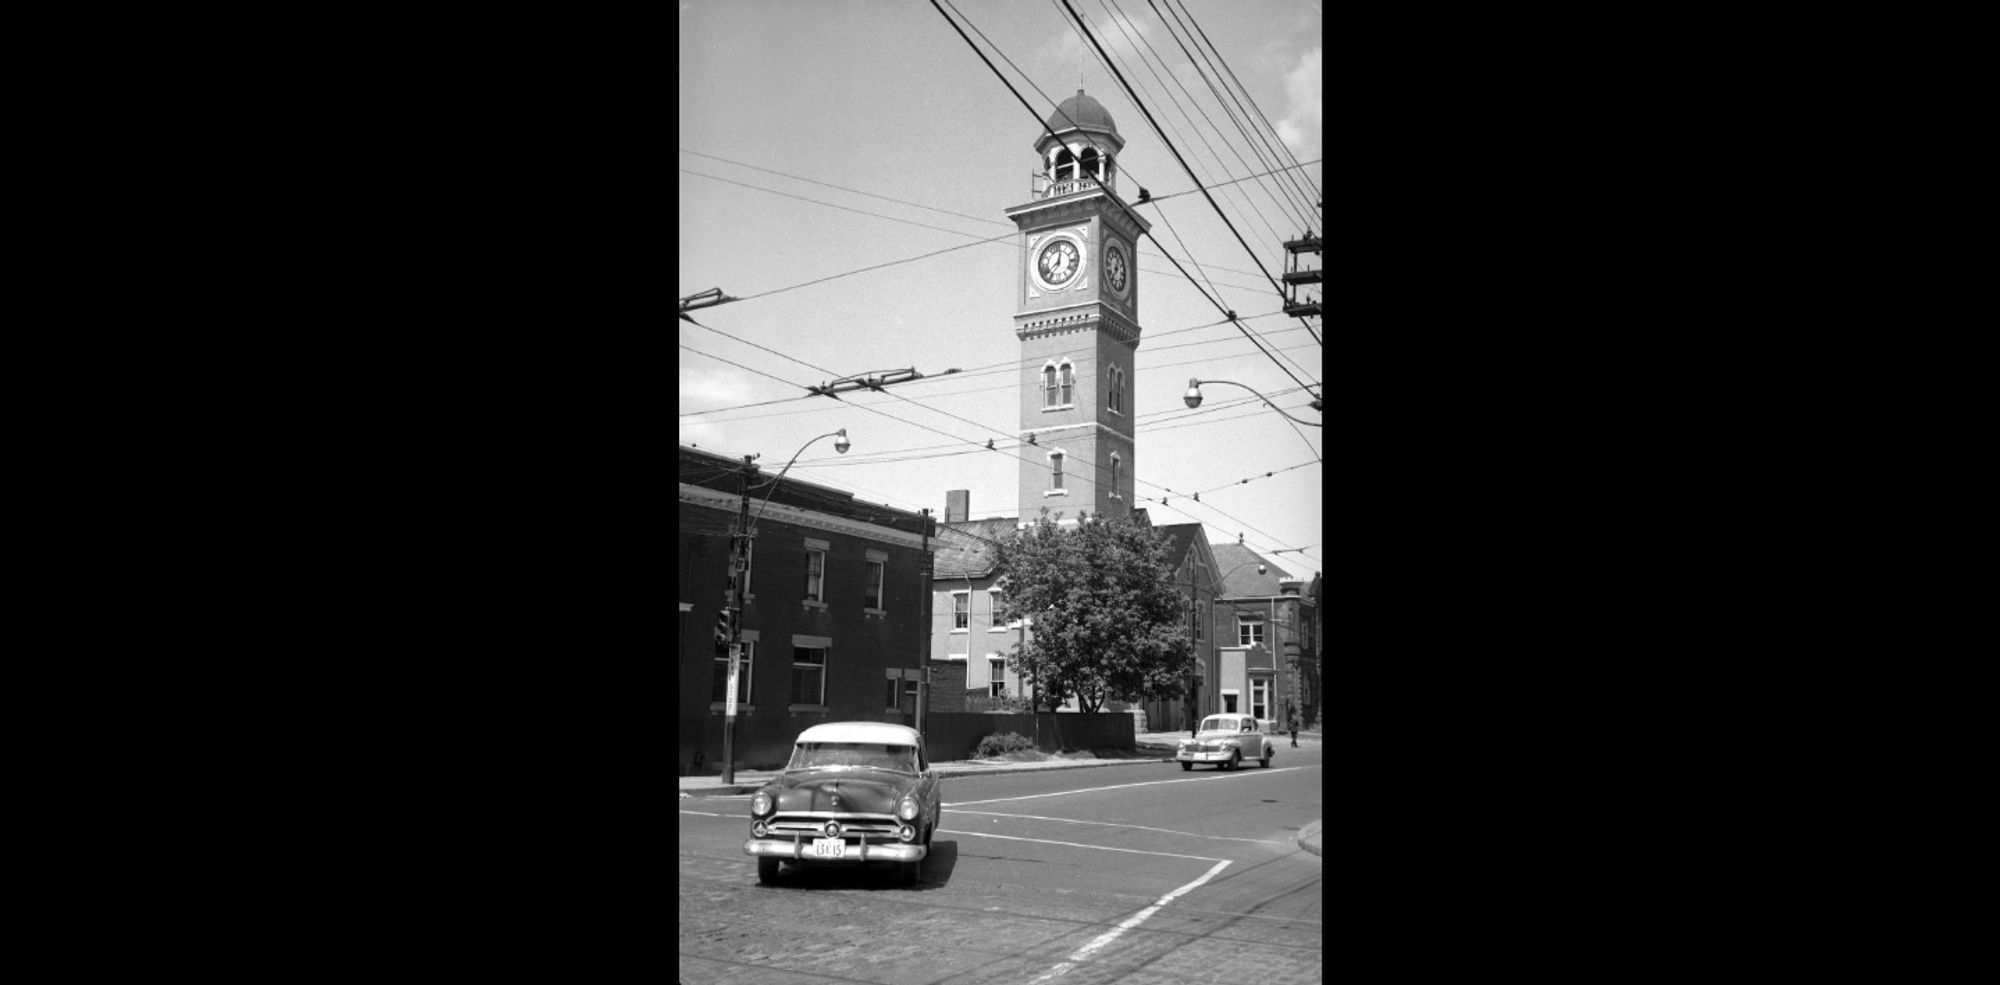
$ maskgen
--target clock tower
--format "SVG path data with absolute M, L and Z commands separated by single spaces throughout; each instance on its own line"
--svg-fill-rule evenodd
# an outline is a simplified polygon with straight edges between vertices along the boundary
M 1134 357 L 1138 344 L 1136 242 L 1150 227 L 1117 197 L 1115 159 L 1124 144 L 1106 108 L 1080 89 L 1051 116 L 1036 147 L 1043 166 L 1034 201 L 1005 210 L 1021 231 L 1020 279 L 1014 330 L 1022 345 L 1020 523 L 1033 523 L 1044 506 L 1071 523 L 1082 513 L 1120 517 L 1133 509 L 1135 456 L 1133 423 Z

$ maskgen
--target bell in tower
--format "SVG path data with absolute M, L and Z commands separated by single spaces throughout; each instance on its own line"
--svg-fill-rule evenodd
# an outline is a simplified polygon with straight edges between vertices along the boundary
M 1150 227 L 1117 195 L 1115 160 L 1124 144 L 1106 107 L 1080 89 L 1051 115 L 1035 147 L 1041 161 L 1030 202 L 1005 210 L 1021 232 L 1021 269 L 1015 328 L 1023 353 L 1021 437 L 1027 460 L 1022 466 L 1019 506 L 1022 523 L 1032 522 L 1044 507 L 1072 521 L 1084 513 L 1121 517 L 1132 509 L 1134 356 L 1138 344 L 1136 242 Z

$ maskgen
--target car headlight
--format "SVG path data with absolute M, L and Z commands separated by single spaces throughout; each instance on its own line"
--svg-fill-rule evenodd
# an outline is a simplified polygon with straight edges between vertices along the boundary
M 762 816 L 771 813 L 774 805 L 773 799 L 768 792 L 760 791 L 753 796 L 751 804 L 753 816 Z
M 919 812 L 919 805 L 915 800 L 906 798 L 900 802 L 896 812 L 897 816 L 906 821 L 914 819 Z

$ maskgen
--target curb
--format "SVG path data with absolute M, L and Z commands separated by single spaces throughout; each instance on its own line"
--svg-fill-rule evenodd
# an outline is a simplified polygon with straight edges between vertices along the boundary
M 1300 848 L 1314 855 L 1323 857 L 1321 840 L 1320 836 L 1323 822 L 1319 821 L 1313 821 L 1304 826 L 1297 837 L 1296 842 Z
M 938 769 L 940 779 L 969 776 L 979 776 L 1033 772 L 1044 772 L 1065 769 L 1097 768 L 1141 764 L 1156 764 L 1174 761 L 1170 756 L 1156 759 L 1133 759 L 1098 761 L 1079 761 L 1073 765 L 1066 764 L 1058 767 L 1025 765 L 1014 767 L 987 767 L 952 769 Z M 679 791 L 682 796 L 694 798 L 730 796 L 754 793 L 763 783 L 697 788 L 687 788 Z

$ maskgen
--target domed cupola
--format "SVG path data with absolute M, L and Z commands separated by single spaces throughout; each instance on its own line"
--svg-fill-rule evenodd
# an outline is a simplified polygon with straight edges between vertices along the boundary
M 1053 197 L 1087 189 L 1092 185 L 1083 175 L 1092 176 L 1107 188 L 1115 190 L 1115 172 L 1113 160 L 1124 144 L 1107 109 L 1098 101 L 1079 88 L 1076 95 L 1062 102 L 1047 121 L 1045 132 L 1035 146 L 1043 161 L 1050 182 L 1043 193 L 1044 197 Z

